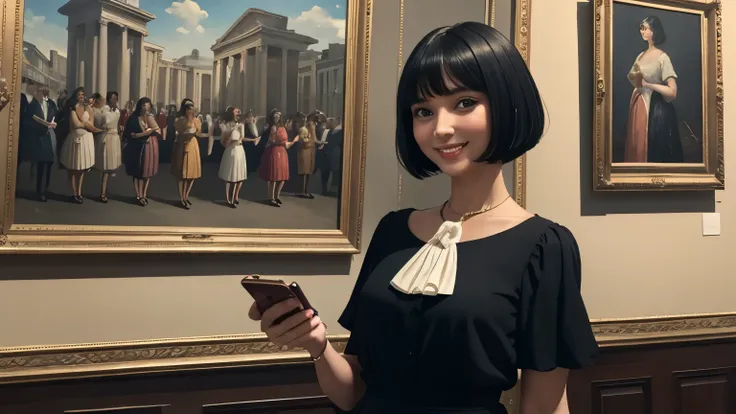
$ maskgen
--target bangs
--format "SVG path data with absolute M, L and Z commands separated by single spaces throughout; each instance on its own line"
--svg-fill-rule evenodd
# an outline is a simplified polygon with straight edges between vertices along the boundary
M 460 89 L 464 89 L 482 92 L 487 89 L 483 78 L 483 73 L 469 45 L 450 33 L 446 32 L 438 35 L 433 41 L 428 42 L 426 46 L 405 69 L 403 74 L 405 81 L 401 88 L 399 97 L 407 100 L 405 105 L 410 106 L 427 100 L 433 97 L 451 95 Z

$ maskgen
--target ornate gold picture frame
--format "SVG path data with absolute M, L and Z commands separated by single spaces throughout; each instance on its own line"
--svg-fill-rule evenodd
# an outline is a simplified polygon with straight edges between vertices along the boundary
M 723 131 L 723 74 L 721 50 L 721 0 L 596 0 L 594 20 L 595 31 L 595 97 L 594 190 L 706 190 L 723 189 L 725 185 Z
M 333 46 L 340 50 L 334 55 L 344 54 L 344 66 L 335 73 L 344 74 L 344 85 L 330 73 L 330 85 L 336 85 L 328 93 L 335 92 L 340 100 L 339 109 L 344 133 L 341 161 L 336 161 L 343 174 L 331 191 L 336 194 L 336 214 L 328 226 L 310 226 L 308 218 L 303 226 L 272 226 L 261 228 L 256 224 L 238 227 L 237 220 L 233 220 L 233 225 L 192 225 L 184 221 L 179 225 L 168 225 L 74 224 L 59 224 L 48 222 L 37 224 L 28 221 L 20 222 L 16 219 L 18 211 L 16 196 L 18 168 L 18 142 L 21 104 L 13 98 L 0 114 L 0 181 L 6 185 L 0 197 L 0 253 L 99 253 L 247 252 L 290 253 L 357 253 L 360 249 L 360 228 L 362 217 L 367 119 L 369 55 L 371 24 L 371 0 L 340 0 L 334 12 L 344 13 L 344 38 L 340 38 L 342 45 L 330 42 L 329 53 L 326 48 L 322 53 L 333 57 Z M 256 88 L 245 85 L 247 66 L 252 61 L 262 64 L 257 68 L 270 67 L 272 59 L 288 57 L 288 65 L 285 60 L 279 62 L 282 76 L 289 71 L 299 72 L 299 80 L 289 81 L 288 88 L 296 88 L 305 70 L 314 70 L 313 78 L 317 77 L 323 56 L 314 55 L 312 68 L 303 65 L 303 57 L 297 49 L 293 50 L 277 44 L 290 36 L 295 44 L 316 44 L 319 39 L 296 32 L 283 21 L 287 17 L 259 9 L 248 9 L 216 42 L 209 54 L 215 53 L 215 59 L 220 59 L 222 54 L 230 51 L 232 44 L 242 37 L 250 36 L 250 32 L 240 33 L 237 25 L 248 20 L 248 12 L 264 14 L 254 23 L 264 25 L 263 32 L 271 36 L 277 47 L 269 47 L 268 55 L 259 45 L 247 44 L 245 52 L 226 57 L 231 62 L 217 60 L 208 67 L 196 68 L 190 72 L 197 78 L 192 82 L 195 86 L 203 84 L 198 75 L 211 72 L 211 82 L 217 82 L 217 76 L 228 76 L 228 83 L 217 88 L 202 86 L 200 93 L 194 92 L 192 98 L 205 105 L 204 100 L 212 107 L 213 114 L 219 112 L 213 107 L 225 105 L 223 92 L 235 84 L 236 91 L 254 92 Z M 0 58 L 3 63 L 0 78 L 6 78 L 10 96 L 18 96 L 22 93 L 21 84 L 27 87 L 26 75 L 21 72 L 24 65 L 31 65 L 26 56 L 29 46 L 24 39 L 24 19 L 32 22 L 34 16 L 25 16 L 26 5 L 30 0 L 10 0 L 2 2 L 2 46 L 0 50 Z M 121 27 L 126 33 L 126 22 L 109 21 L 110 13 L 105 7 L 119 8 L 122 16 L 138 16 L 145 21 L 156 16 L 144 10 L 135 10 L 138 6 L 137 0 L 127 0 L 119 3 L 101 0 L 93 2 L 102 6 L 102 17 L 78 26 L 82 33 L 92 33 L 95 43 L 82 38 L 81 43 L 85 48 L 86 41 L 91 46 L 87 49 L 70 48 L 70 60 L 81 50 L 91 54 L 87 57 L 91 63 L 88 67 L 106 67 L 115 52 L 116 59 L 120 51 L 112 48 L 104 52 L 108 60 L 102 65 L 102 38 L 112 44 L 119 41 Z M 127 30 L 130 56 L 143 55 L 143 60 L 162 59 L 156 44 L 146 42 L 145 26 L 138 27 L 134 21 Z M 108 84 L 107 88 L 112 90 L 118 83 L 125 86 L 132 100 L 134 91 L 140 90 L 142 95 L 146 87 L 145 82 L 135 81 L 133 86 L 114 79 L 124 77 L 120 74 L 113 75 L 115 69 L 108 68 L 109 75 L 91 74 L 91 86 Z M 163 16 L 181 17 L 182 27 L 174 28 L 177 35 L 205 33 L 201 25 L 188 29 L 186 16 L 178 16 L 178 11 L 174 7 L 160 11 Z M 188 61 L 178 59 L 165 61 L 163 67 L 184 72 Z M 224 203 L 214 204 L 204 213 L 212 215 L 225 214 L 229 212 Z M 59 10 L 59 14 L 70 12 L 84 1 L 78 0 L 67 0 Z M 255 111 L 267 111 L 272 108 L 260 108 L 267 100 L 257 101 L 255 107 L 242 98 L 243 112 L 253 107 Z M 84 70 L 78 62 L 69 73 L 84 80 Z M 258 93 L 278 102 L 279 98 L 262 86 Z M 219 189 L 225 183 L 217 180 L 217 171 L 215 175 L 217 196 L 224 199 L 225 192 Z M 92 181 L 86 186 L 94 197 L 99 183 Z M 315 106 L 309 97 L 297 99 L 311 108 Z M 238 68 L 240 77 L 233 81 L 230 70 Z M 122 170 L 115 179 L 125 179 L 126 186 L 129 181 Z M 181 206 L 171 206 L 175 214 L 182 214 Z M 133 70 L 149 70 L 142 62 L 140 69 L 134 64 Z M 128 65 L 130 57 L 123 53 L 122 62 Z M 180 95 L 171 99 L 178 109 Z M 198 202 L 199 206 L 192 207 L 191 213 L 198 207 L 203 210 L 206 204 Z M 188 59 L 199 58 L 199 53 L 192 52 Z M 179 85 L 185 85 L 184 76 L 190 75 L 180 75 Z M 168 168 L 163 168 L 159 175 L 169 175 Z M 246 180 L 246 184 L 259 180 L 257 176 Z M 166 97 L 175 95 L 166 86 Z M 303 18 L 302 28 L 311 21 L 307 18 Z M 281 104 L 286 96 L 281 85 Z M 187 77 L 187 86 L 181 87 L 191 89 L 192 84 Z M 151 76 L 155 77 L 160 73 L 153 68 Z M 272 209 L 277 215 L 286 209 Z M 98 202 L 90 197 L 85 204 Z M 275 22 L 273 27 L 264 28 L 271 21 Z M 56 13 L 54 6 L 46 12 Z M 165 89 L 148 86 L 154 90 Z M 237 211 L 249 208 L 241 206 Z M 114 203 L 111 197 L 110 204 L 101 206 L 108 206 Z M 285 204 L 292 200 L 284 198 Z M 295 65 L 298 56 L 299 68 Z M 22 173 L 29 169 L 24 166 Z M 90 73 L 86 80 L 90 83 Z M 170 106 L 167 100 L 163 105 Z M 41 51 L 38 55 L 49 53 Z M 244 11 L 238 10 L 238 16 Z M 146 57 L 150 51 L 152 57 Z M 317 90 L 312 84 L 311 90 Z M 200 183 L 200 189 L 206 186 Z M 320 182 L 316 177 L 313 182 Z
M 487 0 L 486 7 L 486 24 L 499 28 L 503 33 L 503 28 L 498 26 L 506 24 L 511 24 L 512 40 L 528 66 L 530 66 L 530 38 L 531 0 Z M 511 179 L 512 185 L 506 187 L 511 187 L 514 200 L 522 207 L 526 207 L 526 154 L 524 154 L 508 166 L 504 166 L 504 178 L 507 182 Z M 508 12 L 510 15 L 510 22 L 506 22 Z

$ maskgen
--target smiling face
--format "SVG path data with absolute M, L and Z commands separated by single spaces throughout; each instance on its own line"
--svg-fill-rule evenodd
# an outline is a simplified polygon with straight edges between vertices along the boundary
M 114 108 L 117 107 L 118 103 L 118 98 L 117 94 L 112 94 L 110 98 L 108 103 L 110 107 Z
M 644 22 L 640 25 L 640 33 L 644 41 L 650 42 L 653 36 L 653 33 L 648 23 Z
M 142 106 L 142 112 L 144 113 L 146 113 L 150 112 L 151 108 L 151 103 L 149 102 L 144 102 Z
M 413 121 L 413 131 L 416 141 L 422 152 L 446 174 L 450 176 L 460 176 L 480 165 L 476 162 L 488 147 L 490 139 L 490 111 L 488 99 L 485 93 L 463 89 L 449 80 L 445 80 L 451 94 L 440 96 L 433 96 L 411 106 Z
M 241 115 L 241 111 L 239 108 L 235 108 L 233 111 L 233 116 L 235 121 L 238 121 Z

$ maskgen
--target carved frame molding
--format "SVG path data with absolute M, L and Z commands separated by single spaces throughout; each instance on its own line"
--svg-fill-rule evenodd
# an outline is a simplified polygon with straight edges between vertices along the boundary
M 307 353 L 299 349 L 285 350 L 272 344 L 262 334 L 242 334 L 201 337 L 110 342 L 67 345 L 29 346 L 0 348 L 0 384 L 34 382 L 62 379 L 82 378 L 202 369 L 267 365 L 310 362 Z M 593 329 L 600 346 L 605 348 L 639 346 L 655 344 L 715 340 L 736 340 L 736 312 L 716 314 L 704 314 L 593 321 Z M 349 335 L 332 335 L 328 338 L 339 352 L 343 352 Z

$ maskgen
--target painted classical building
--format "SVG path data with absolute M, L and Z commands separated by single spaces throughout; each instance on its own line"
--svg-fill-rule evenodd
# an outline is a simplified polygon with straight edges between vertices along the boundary
M 58 12 L 68 17 L 68 30 L 67 89 L 70 91 L 79 86 L 84 86 L 89 93 L 98 92 L 104 95 L 109 90 L 118 91 L 120 101 L 136 100 L 145 96 L 149 97 L 157 108 L 172 104 L 178 105 L 183 98 L 191 98 L 202 111 L 209 111 L 211 105 L 212 59 L 200 59 L 198 51 L 176 60 L 164 59 L 165 48 L 146 41 L 148 23 L 155 19 L 155 15 L 140 8 L 138 0 L 69 0 Z
M 145 61 L 144 56 L 144 39 L 147 34 L 147 24 L 154 19 L 154 15 L 137 7 L 137 1 L 101 0 L 70 0 L 57 11 L 68 18 L 67 77 L 67 87 L 69 91 L 78 86 L 84 86 L 89 92 L 94 91 L 104 95 L 109 89 L 119 91 L 121 101 L 135 100 L 147 93 L 143 74 Z
M 329 117 L 342 117 L 344 107 L 345 59 L 345 44 L 329 44 L 329 47 L 321 52 L 309 51 L 302 53 L 300 57 L 297 94 L 298 108 L 300 112 L 307 113 L 315 109 L 319 109 Z
M 213 67 L 214 82 L 212 90 L 214 111 L 223 111 L 227 105 L 237 106 L 246 110 L 251 109 L 258 115 L 265 115 L 273 108 L 278 108 L 285 114 L 295 113 L 298 107 L 297 88 L 300 53 L 306 51 L 308 46 L 319 42 L 315 39 L 287 29 L 288 17 L 257 9 L 251 8 L 246 10 L 216 42 L 211 48 L 215 55 Z
M 26 91 L 26 85 L 30 84 L 47 86 L 50 90 L 50 95 L 54 100 L 58 94 L 64 87 L 64 82 L 63 73 L 59 71 L 59 65 L 65 63 L 62 57 L 55 51 L 51 51 L 51 60 L 33 44 L 25 41 L 23 43 L 23 60 L 21 81 L 23 86 L 21 90 Z
M 184 98 L 190 98 L 201 112 L 207 113 L 212 111 L 211 99 L 212 79 L 212 59 L 201 58 L 198 50 L 194 49 L 191 54 L 175 60 L 169 59 L 160 59 L 156 67 L 157 73 L 156 91 L 150 95 L 157 108 L 164 106 L 174 105 L 178 107 Z
M 345 58 L 345 44 L 334 44 L 330 43 L 328 49 L 323 50 L 315 65 L 316 75 L 316 94 L 317 108 L 324 112 L 328 117 L 342 117 L 344 108 Z

